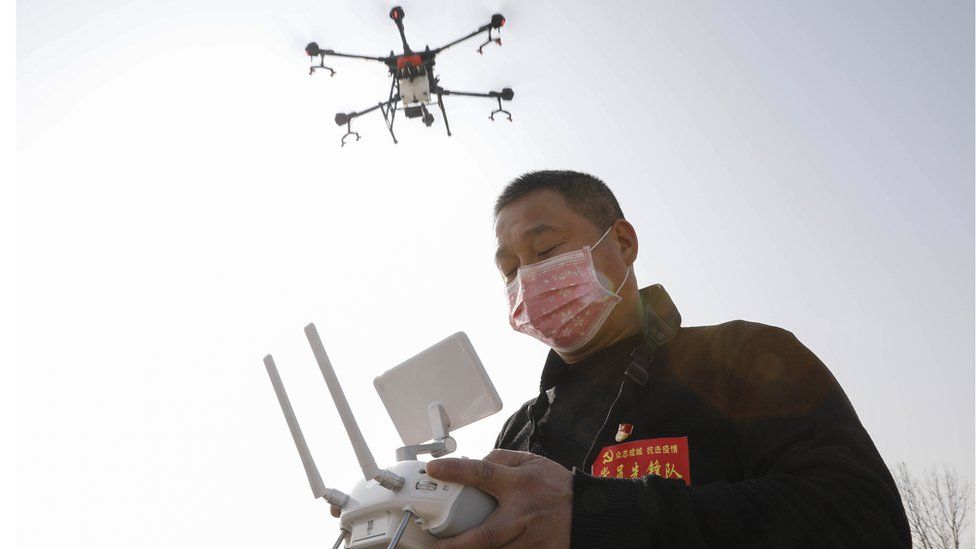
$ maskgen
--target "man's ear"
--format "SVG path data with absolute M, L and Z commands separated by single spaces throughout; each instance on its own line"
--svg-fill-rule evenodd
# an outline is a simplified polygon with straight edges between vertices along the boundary
M 619 219 L 614 222 L 612 227 L 617 239 L 620 251 L 624 258 L 627 265 L 630 266 L 635 262 L 638 250 L 638 241 L 635 229 L 626 219 Z

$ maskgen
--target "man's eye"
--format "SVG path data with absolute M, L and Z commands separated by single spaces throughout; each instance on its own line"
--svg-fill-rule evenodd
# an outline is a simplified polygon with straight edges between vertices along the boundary
M 541 257 L 546 255 L 553 251 L 561 245 L 561 243 L 560 243 L 548 249 L 538 253 L 538 257 Z

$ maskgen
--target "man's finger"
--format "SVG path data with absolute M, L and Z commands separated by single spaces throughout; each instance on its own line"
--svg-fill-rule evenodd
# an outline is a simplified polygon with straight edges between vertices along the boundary
M 425 469 L 429 475 L 440 480 L 478 487 L 490 493 L 495 493 L 504 483 L 509 475 L 506 467 L 482 460 L 447 458 L 432 461 L 426 464 Z
M 516 467 L 537 457 L 535 454 L 528 452 L 500 449 L 494 449 L 482 459 L 489 462 L 510 467 Z
M 341 508 L 335 505 L 330 505 L 330 512 L 332 516 L 336 518 L 340 518 L 341 512 Z
M 510 522 L 504 525 L 497 515 L 490 517 L 483 525 L 452 537 L 435 542 L 434 549 L 487 549 L 498 548 L 515 539 L 522 533 L 522 526 Z

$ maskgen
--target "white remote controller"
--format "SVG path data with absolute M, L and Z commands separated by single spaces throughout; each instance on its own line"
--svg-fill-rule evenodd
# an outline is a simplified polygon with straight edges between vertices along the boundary
M 447 483 L 428 477 L 424 471 L 424 461 L 403 461 L 389 469 L 405 479 L 404 489 L 393 493 L 374 482 L 358 482 L 349 496 L 353 502 L 341 513 L 341 528 L 350 532 L 348 548 L 388 547 L 408 510 L 412 518 L 399 539 L 399 548 L 429 547 L 433 541 L 430 536 L 447 537 L 459 534 L 481 524 L 494 510 L 497 504 L 495 500 L 478 489 L 453 483 Z
M 419 411 L 429 419 L 429 429 L 418 429 L 415 423 L 398 416 L 394 418 L 401 436 L 408 431 L 410 441 L 420 441 L 428 432 L 434 440 L 429 444 L 409 444 L 397 451 L 398 463 L 388 469 L 379 469 L 352 414 L 314 325 L 308 324 L 305 332 L 365 476 L 348 495 L 336 490 L 326 488 L 312 458 L 271 355 L 264 358 L 266 368 L 304 466 L 313 494 L 341 508 L 339 537 L 332 548 L 337 549 L 344 544 L 347 549 L 395 548 L 410 549 L 429 548 L 437 537 L 454 536 L 479 525 L 496 509 L 497 503 L 494 498 L 473 487 L 439 481 L 425 474 L 425 463 L 416 459 L 418 453 L 429 453 L 439 458 L 453 451 L 457 446 L 448 433 L 448 427 L 458 428 L 499 410 L 501 402 L 466 336 L 460 331 L 386 374 L 406 386 L 402 376 L 414 376 L 432 360 L 436 360 L 434 376 L 444 376 L 444 366 L 453 367 L 450 371 L 464 373 L 464 365 L 472 369 L 480 395 L 476 398 L 461 399 L 469 404 L 462 410 L 450 398 L 446 407 L 441 401 L 429 402 L 426 410 Z M 403 398 L 384 398 L 388 410 L 416 398 L 416 390 Z M 453 424 L 449 411 L 460 417 Z M 381 377 L 376 383 L 381 390 Z

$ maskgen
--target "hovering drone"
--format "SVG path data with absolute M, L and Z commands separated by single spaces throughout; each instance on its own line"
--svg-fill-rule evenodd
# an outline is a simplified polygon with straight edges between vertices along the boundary
M 398 6 L 391 9 L 389 16 L 397 26 L 403 47 L 403 54 L 397 55 L 392 51 L 386 57 L 377 57 L 340 53 L 327 49 L 321 49 L 317 43 L 311 41 L 304 50 L 313 61 L 309 73 L 314 74 L 316 70 L 328 70 L 333 77 L 336 72 L 333 68 L 324 65 L 325 56 L 330 56 L 379 61 L 388 66 L 392 81 L 388 100 L 357 112 L 337 113 L 334 120 L 338 126 L 346 125 L 347 131 L 340 141 L 343 147 L 350 136 L 360 139 L 360 135 L 350 127 L 354 119 L 377 109 L 381 111 L 393 141 L 397 143 L 393 128 L 396 112 L 401 109 L 407 118 L 419 118 L 428 128 L 434 123 L 434 117 L 428 110 L 432 97 L 436 95 L 436 102 L 442 113 L 448 137 L 451 133 L 442 97 L 448 95 L 493 98 L 498 101 L 498 108 L 491 112 L 489 118 L 494 122 L 496 114 L 504 114 L 511 121 L 511 113 L 502 108 L 501 100 L 510 101 L 515 93 L 510 88 L 482 93 L 449 90 L 439 86 L 439 78 L 433 75 L 436 55 L 448 48 L 487 31 L 487 39 L 476 49 L 480 55 L 485 47 L 493 42 L 501 46 L 500 31 L 506 20 L 501 14 L 494 14 L 490 22 L 467 35 L 436 49 L 426 46 L 423 52 L 414 52 L 407 43 L 403 27 L 404 10 Z M 319 64 L 315 64 L 315 57 L 319 57 Z

